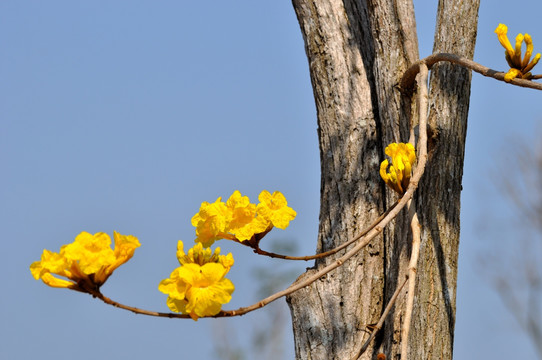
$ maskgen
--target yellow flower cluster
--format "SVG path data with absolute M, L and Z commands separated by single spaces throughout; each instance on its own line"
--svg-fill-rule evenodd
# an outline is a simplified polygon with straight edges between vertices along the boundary
M 287 206 L 287 202 L 283 194 L 277 191 L 272 194 L 265 190 L 260 193 L 259 198 L 260 204 L 252 204 L 247 196 L 242 196 L 239 191 L 235 191 L 225 203 L 219 198 L 213 203 L 203 202 L 198 213 L 194 215 L 191 221 L 196 230 L 196 242 L 200 242 L 206 247 L 211 246 L 216 240 L 223 239 L 242 241 L 250 240 L 255 235 L 263 235 L 268 232 L 274 227 L 285 229 L 296 216 L 296 212 L 291 208 Z
M 414 146 L 409 143 L 392 143 L 385 149 L 385 153 L 392 159 L 392 165 L 388 166 L 389 164 L 387 159 L 382 162 L 380 168 L 380 175 L 387 185 L 400 195 L 404 194 L 408 186 L 411 176 L 412 166 L 416 160 L 416 156 Z
M 196 321 L 199 317 L 213 316 L 219 313 L 223 304 L 228 303 L 235 288 L 232 282 L 225 277 L 234 263 L 231 253 L 225 256 L 220 254 L 219 247 L 213 252 L 209 247 L 215 240 L 225 238 L 242 242 L 254 238 L 258 241 L 275 226 L 284 230 L 296 216 L 296 212 L 288 206 L 285 197 L 279 192 L 262 191 L 259 196 L 260 204 L 252 204 L 247 196 L 243 196 L 236 190 L 224 204 L 219 197 L 215 203 L 202 203 L 200 210 L 192 219 L 192 223 L 196 228 L 196 245 L 185 254 L 182 241 L 178 241 L 177 256 L 180 266 L 171 273 L 170 277 L 161 281 L 158 290 L 168 295 L 167 304 L 172 311 L 187 314 Z M 132 257 L 136 248 L 140 246 L 138 239 L 131 235 L 124 235 L 114 232 L 114 251 L 111 247 L 111 238 L 105 233 L 91 234 L 83 231 L 75 239 L 73 243 L 62 246 L 59 253 L 44 250 L 40 261 L 33 262 L 30 266 L 30 271 L 36 280 L 42 279 L 44 283 L 52 287 L 65 288 L 95 294 L 113 272 L 117 268 Z
M 178 241 L 177 257 L 181 266 L 175 269 L 168 278 L 161 281 L 157 289 L 168 295 L 167 304 L 172 311 L 190 315 L 192 319 L 196 320 L 200 317 L 217 315 L 220 311 L 222 304 L 228 303 L 234 290 L 234 284 L 225 277 L 234 262 L 231 253 L 226 256 L 220 254 L 220 248 L 216 248 L 214 254 L 209 247 L 204 249 L 202 244 L 198 243 L 185 254 L 183 248 L 183 241 Z
M 124 235 L 114 232 L 115 250 L 111 248 L 111 238 L 106 233 L 97 233 L 93 235 L 83 231 L 75 239 L 73 243 L 62 246 L 59 253 L 44 250 L 40 260 L 31 264 L 30 271 L 36 280 L 41 278 L 44 283 L 52 287 L 65 288 L 86 292 L 90 289 L 97 290 L 119 266 L 128 261 L 133 255 L 136 248 L 140 246 L 138 239 L 131 235 Z M 54 273 L 69 280 L 66 280 L 53 276 Z
M 530 72 L 533 67 L 540 61 L 541 54 L 537 53 L 531 61 L 531 59 L 533 48 L 532 40 L 529 34 L 518 34 L 516 38 L 515 47 L 512 46 L 507 36 L 508 27 L 503 24 L 499 24 L 495 31 L 501 44 L 505 49 L 505 56 L 510 68 L 504 78 L 508 82 L 517 77 L 524 79 L 530 79 L 534 76 Z M 522 44 L 524 41 L 526 45 L 526 51 L 524 56 L 522 59 Z
M 232 282 L 225 277 L 234 263 L 231 253 L 226 256 L 220 254 L 220 248 L 216 248 L 214 252 L 209 248 L 216 240 L 223 239 L 235 240 L 240 242 L 249 240 L 256 236 L 258 240 L 274 227 L 285 229 L 296 216 L 296 212 L 288 206 L 285 198 L 281 192 L 270 193 L 264 190 L 259 194 L 259 204 L 252 204 L 247 196 L 242 196 L 239 191 L 235 191 L 226 202 L 222 201 L 220 196 L 214 203 L 203 202 L 198 213 L 194 215 L 191 221 L 196 228 L 196 245 L 185 254 L 183 242 L 178 241 L 177 258 L 181 266 L 175 269 L 168 278 L 161 281 L 157 289 L 168 295 L 167 304 L 171 311 L 190 315 L 192 319 L 196 320 L 200 317 L 213 316 L 219 313 L 223 304 L 228 303 L 235 288 Z

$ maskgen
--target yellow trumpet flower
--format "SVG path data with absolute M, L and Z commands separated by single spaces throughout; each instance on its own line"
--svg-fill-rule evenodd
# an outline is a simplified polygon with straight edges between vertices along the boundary
M 531 59 L 533 51 L 532 37 L 528 34 L 518 34 L 515 40 L 515 47 L 512 46 L 507 36 L 508 27 L 503 24 L 499 24 L 495 31 L 501 44 L 505 49 L 505 57 L 511 69 L 507 73 L 503 79 L 508 82 L 515 78 L 530 79 L 534 76 L 529 72 L 538 62 L 542 54 L 538 53 Z M 524 41 L 526 45 L 526 51 L 522 59 L 521 49 Z
M 111 239 L 108 234 L 102 233 L 91 234 L 83 231 L 78 235 L 73 243 L 62 246 L 59 253 L 52 252 L 46 249 L 42 253 L 41 260 L 31 264 L 30 271 L 36 280 L 41 278 L 44 283 L 52 287 L 67 288 L 84 292 L 97 289 L 104 284 L 113 271 L 126 262 L 132 257 L 136 248 L 140 246 L 138 239 L 131 235 L 124 235 L 114 232 L 114 240 L 115 246 L 114 250 L 110 247 Z M 64 277 L 64 279 L 53 276 L 53 274 Z
M 382 162 L 380 168 L 380 175 L 387 185 L 400 195 L 404 194 L 408 186 L 411 176 L 412 166 L 416 160 L 416 156 L 414 146 L 409 143 L 392 143 L 385 149 L 385 153 L 392 159 L 392 163 L 390 166 L 387 159 Z

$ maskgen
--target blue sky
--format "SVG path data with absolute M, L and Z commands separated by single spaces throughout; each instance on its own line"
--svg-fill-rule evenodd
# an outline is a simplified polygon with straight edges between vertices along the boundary
M 204 2 L 60 1 L 4 1 L 0 2 L 0 159 L 3 170 L 0 192 L 4 260 L 2 264 L 6 277 L 1 298 L 0 357 L 7 359 L 71 359 L 76 353 L 78 359 L 145 359 L 158 356 L 213 358 L 213 343 L 221 330 L 232 344 L 249 345 L 254 328 L 270 320 L 265 310 L 238 319 L 185 321 L 143 317 L 109 307 L 85 294 L 50 288 L 32 279 L 28 266 L 39 258 L 44 248 L 56 251 L 82 231 L 133 234 L 143 243 L 132 260 L 116 271 L 102 290 L 107 296 L 129 305 L 166 312 L 166 296 L 157 291 L 157 284 L 177 266 L 175 254 L 177 240 L 192 241 L 195 232 L 189 221 L 202 202 L 228 196 L 237 189 L 255 200 L 261 189 L 282 191 L 299 215 L 286 231 L 275 230 L 265 239 L 295 242 L 299 255 L 315 252 L 320 186 L 315 107 L 301 35 L 290 1 L 215 3 Z M 539 94 L 474 75 L 473 82 L 462 199 L 462 234 L 460 251 L 455 358 L 534 358 L 532 347 L 491 288 L 488 275 L 481 272 L 477 262 L 490 245 L 477 226 L 490 211 L 505 208 L 491 179 L 512 136 L 535 141 L 541 116 Z M 537 19 L 542 7 L 538 1 L 528 1 L 520 17 L 510 11 L 507 1 L 482 2 L 475 60 L 492 68 L 506 70 L 503 52 L 493 31 L 500 21 L 508 25 L 511 35 L 527 31 L 533 38 L 536 52 L 542 49 L 542 34 Z M 258 258 L 248 250 L 222 241 L 223 252 L 232 251 L 237 262 L 230 275 L 237 288 L 228 309 L 256 302 L 258 281 L 253 275 L 255 267 L 277 268 L 278 260 Z M 421 57 L 431 54 L 436 2 L 417 1 L 416 6 Z M 287 336 L 283 358 L 293 358 L 292 339 Z M 301 273 L 308 264 L 298 264 L 287 267 Z

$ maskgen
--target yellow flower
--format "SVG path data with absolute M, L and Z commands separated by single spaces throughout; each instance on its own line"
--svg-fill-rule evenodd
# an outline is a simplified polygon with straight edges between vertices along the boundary
M 501 44 L 505 49 L 505 57 L 510 67 L 510 69 L 504 77 L 505 81 L 508 82 L 517 77 L 525 79 L 530 79 L 534 76 L 529 72 L 538 62 L 540 60 L 541 54 L 537 53 L 533 59 L 531 60 L 533 49 L 532 39 L 529 34 L 518 34 L 515 40 L 515 47 L 512 46 L 507 36 L 507 26 L 503 24 L 499 24 L 495 31 Z M 524 56 L 522 59 L 521 52 L 522 44 L 524 41 L 526 45 L 526 51 Z
M 256 235 L 260 235 L 259 240 L 275 226 L 282 229 L 286 228 L 291 220 L 295 218 L 296 212 L 288 206 L 285 198 L 280 192 L 276 192 L 272 195 L 267 191 L 263 190 L 259 197 L 260 201 L 258 205 L 251 203 L 247 196 L 242 196 L 240 192 L 236 190 L 224 204 L 220 197 L 213 203 L 203 202 L 198 213 L 193 216 L 192 225 L 196 227 L 196 242 L 202 243 L 204 247 L 208 247 L 219 239 L 228 239 L 241 242 L 250 240 Z
M 520 78 L 522 77 L 521 72 L 520 70 L 513 68 L 512 68 L 505 74 L 504 79 L 507 82 L 509 82 L 519 76 Z
M 287 206 L 287 202 L 283 194 L 277 191 L 272 194 L 265 190 L 260 193 L 259 198 L 258 198 L 260 202 L 257 207 L 257 212 L 259 217 L 262 217 L 270 222 L 273 226 L 284 230 L 289 224 L 289 222 L 295 218 L 297 214 L 293 209 Z
M 106 233 L 97 233 L 93 235 L 83 231 L 78 235 L 73 243 L 62 246 L 58 254 L 45 249 L 42 254 L 41 260 L 31 264 L 30 271 L 36 280 L 40 279 L 49 286 L 67 288 L 85 292 L 89 289 L 96 290 L 106 281 L 113 271 L 132 257 L 136 248 L 140 246 L 138 239 L 132 235 L 125 236 L 114 231 L 115 250 L 111 249 L 111 238 Z M 53 274 L 66 278 L 67 280 L 53 276 Z
M 509 58 L 513 58 L 515 54 L 515 51 L 510 42 L 507 36 L 507 26 L 503 24 L 499 24 L 495 31 L 498 37 L 498 39 L 501 44 L 506 50 Z
M 197 241 L 202 243 L 206 247 L 211 246 L 216 240 L 224 238 L 226 235 L 226 228 L 230 221 L 231 213 L 224 202 L 221 201 L 221 196 L 213 203 L 203 202 L 198 213 L 194 215 L 191 221 L 192 225 L 196 228 Z
M 172 271 L 170 278 L 162 280 L 158 286 L 158 290 L 168 295 L 167 304 L 171 311 L 187 314 L 196 321 L 199 317 L 212 316 L 220 312 L 222 305 L 229 302 L 234 289 L 233 283 L 225 277 L 234 262 L 231 253 L 226 256 L 219 255 L 221 249 L 217 248 L 213 254 L 210 248 L 203 249 L 202 243 L 198 243 L 185 254 L 183 250 L 183 243 L 179 240 L 177 256 L 181 266 Z
M 407 188 L 411 177 L 412 166 L 416 159 L 415 150 L 413 145 L 409 143 L 392 143 L 385 149 L 385 153 L 392 159 L 392 165 L 388 167 L 389 163 L 387 159 L 382 162 L 380 168 L 380 175 L 387 185 L 399 194 L 403 195 Z
M 243 241 L 251 239 L 254 234 L 264 232 L 267 228 L 267 224 L 256 218 L 257 212 L 256 214 L 257 205 L 250 203 L 248 196 L 242 196 L 239 191 L 235 191 L 228 200 L 226 204 L 232 215 L 231 217 L 231 221 L 228 225 L 228 232 L 234 235 L 236 239 L 242 242 Z
M 222 264 L 227 269 L 231 268 L 234 262 L 232 254 L 230 253 L 227 255 L 220 255 L 220 247 L 217 247 L 213 253 L 210 248 L 203 248 L 202 243 L 198 243 L 193 247 L 189 250 L 187 254 L 184 251 L 184 247 L 183 242 L 179 239 L 177 247 L 177 257 L 180 264 L 183 265 L 190 263 L 194 263 L 200 265 L 205 265 L 203 264 L 214 262 Z

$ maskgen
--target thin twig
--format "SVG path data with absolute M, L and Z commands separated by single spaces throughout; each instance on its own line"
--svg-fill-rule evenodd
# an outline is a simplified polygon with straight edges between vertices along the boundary
M 417 215 L 414 200 L 409 205 L 409 210 L 412 214 L 411 225 L 413 239 L 412 244 L 411 257 L 408 272 L 409 283 L 405 314 L 401 336 L 401 359 L 408 360 L 408 340 L 412 315 L 415 293 L 416 280 L 417 264 L 419 256 L 421 240 L 421 235 L 420 226 Z
M 254 253 L 261 255 L 267 256 L 272 258 L 276 258 L 288 260 L 302 260 L 306 261 L 316 259 L 323 258 L 334 254 L 345 248 L 359 240 L 378 224 L 391 210 L 397 206 L 397 202 L 396 202 L 381 215 L 370 225 L 362 231 L 355 237 L 340 245 L 335 248 L 325 252 L 313 255 L 307 256 L 289 256 L 266 251 L 258 247 L 253 248 Z
M 350 360 L 355 360 L 359 358 L 367 349 L 371 342 L 375 338 L 376 334 L 381 328 L 387 316 L 391 310 L 401 291 L 409 279 L 408 274 L 405 277 L 405 278 L 399 287 L 395 291 L 384 311 L 381 316 L 378 322 L 373 328 L 373 330 L 370 336 L 362 346 L 359 352 Z
M 92 296 L 99 299 L 105 303 L 121 309 L 127 310 L 137 314 L 157 317 L 178 318 L 190 318 L 190 316 L 186 314 L 182 314 L 170 313 L 151 311 L 130 306 L 119 303 L 105 296 L 99 291 L 94 292 L 90 293 Z
M 401 359 L 408 360 L 408 337 L 410 329 L 411 320 L 415 294 L 416 278 L 417 264 L 419 256 L 421 240 L 421 235 L 420 226 L 417 215 L 415 201 L 409 202 L 409 212 L 411 216 L 412 244 L 411 255 L 408 271 L 409 284 L 407 301 L 401 337 Z M 427 122 L 427 111 L 428 91 L 427 86 L 428 68 L 423 62 L 419 67 L 418 84 L 419 106 L 419 112 L 420 124 Z

